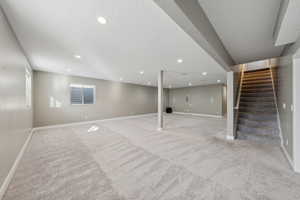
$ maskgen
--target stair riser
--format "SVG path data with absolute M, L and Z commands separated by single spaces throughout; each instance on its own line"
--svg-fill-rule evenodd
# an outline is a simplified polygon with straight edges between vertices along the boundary
M 261 108 L 247 107 L 249 108 L 242 107 L 244 108 L 239 108 L 239 111 L 244 112 L 249 112 L 253 111 L 260 112 L 264 113 L 265 111 L 265 113 L 276 114 L 276 110 L 273 108 L 269 109 L 271 108 Z
M 255 127 L 277 127 L 277 121 L 275 120 L 269 121 L 263 120 L 265 121 L 254 121 L 248 120 L 241 118 L 239 120 L 239 124 L 246 126 Z
M 241 97 L 240 100 L 242 102 L 268 102 L 272 103 L 274 102 L 274 98 L 262 97 L 250 97 L 252 98 L 246 97 Z
M 267 80 L 271 80 L 271 77 L 269 76 L 256 76 L 252 77 L 243 77 L 243 81 L 254 81 Z
M 252 135 L 248 134 L 243 134 L 245 133 L 238 132 L 237 134 L 237 138 L 243 140 L 250 140 L 260 144 L 265 144 L 279 146 L 280 144 L 280 138 L 274 138 L 259 136 Z
M 239 117 L 242 118 L 252 120 L 276 120 L 277 117 L 276 114 L 257 114 L 243 113 L 239 113 Z
M 263 85 L 261 84 L 268 86 L 272 86 L 272 82 L 270 81 L 246 81 L 248 82 L 245 81 L 244 80 L 242 85 L 244 86 L 251 85 Z
M 279 135 L 278 129 L 275 128 L 273 129 L 256 128 L 244 126 L 243 125 L 239 125 L 238 128 L 238 130 L 244 133 L 253 134 L 255 134 L 265 136 L 273 136 L 275 137 Z
M 241 95 L 241 97 L 274 97 L 274 94 L 272 93 L 263 92 L 253 93 L 246 93 L 242 92 Z
M 257 93 L 272 92 L 273 94 L 273 88 L 271 87 L 267 88 L 244 88 L 243 87 L 242 92 L 249 93 Z
M 273 89 L 273 86 L 269 84 L 268 85 L 264 84 L 262 85 L 243 85 L 242 88 L 242 92 L 243 90 L 252 89 L 260 90 L 267 89 Z

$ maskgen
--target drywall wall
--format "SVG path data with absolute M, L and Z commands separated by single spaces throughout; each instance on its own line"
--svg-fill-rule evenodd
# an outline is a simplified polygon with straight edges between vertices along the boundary
M 219 84 L 217 85 L 211 85 L 201 86 L 189 87 L 173 89 L 169 89 L 169 105 L 173 108 L 174 112 L 178 112 L 193 113 L 202 114 L 215 115 L 222 116 L 224 109 L 221 107 L 224 105 L 223 100 L 224 100 L 223 95 L 223 85 Z
M 300 78 L 299 80 L 300 74 L 300 58 L 297 57 L 297 55 L 295 55 L 293 61 L 293 110 L 293 152 L 294 170 L 299 173 L 300 173 L 300 133 L 299 135 L 300 129 L 300 82 Z
M 35 104 L 34 121 L 34 126 L 36 127 L 84 121 L 101 119 L 140 114 L 153 113 L 157 113 L 157 88 L 153 87 L 148 87 L 131 84 L 95 79 L 63 75 L 38 71 L 34 71 L 34 80 L 35 84 L 34 89 L 34 100 Z M 79 84 L 96 85 L 96 103 L 92 105 L 71 105 L 70 100 L 70 84 Z M 169 93 L 165 92 L 165 96 Z
M 30 105 L 26 103 L 26 95 L 25 88 L 26 90 L 25 78 L 26 68 L 31 72 L 29 63 L 27 61 L 8 23 L 0 7 L 0 83 L 0 156 L 0 186 L 3 184 L 10 170 L 30 132 L 32 127 L 32 109 Z M 30 89 L 27 95 L 31 96 Z
M 292 112 L 293 106 L 293 61 L 292 56 L 284 56 L 279 59 L 278 65 L 272 68 L 275 84 L 275 88 L 277 99 L 277 103 L 279 115 L 281 129 L 282 135 L 283 145 L 287 151 L 292 160 L 293 158 L 293 110 Z

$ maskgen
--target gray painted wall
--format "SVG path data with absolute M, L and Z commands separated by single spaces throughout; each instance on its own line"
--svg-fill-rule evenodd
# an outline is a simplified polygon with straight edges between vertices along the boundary
M 299 135 L 300 129 L 300 123 L 299 125 L 300 117 L 300 78 L 299 80 L 300 72 L 300 58 L 295 58 L 294 56 L 293 65 L 293 100 L 294 104 L 293 123 L 293 152 L 294 170 L 299 173 L 300 173 L 300 133 Z
M 278 67 L 273 68 L 273 73 L 275 70 L 275 77 L 274 75 L 275 82 L 277 101 L 278 108 L 280 121 L 281 130 L 282 132 L 283 144 L 291 158 L 293 159 L 293 111 L 290 109 L 293 105 L 293 61 L 292 56 L 284 56 L 279 59 Z
M 0 83 L 0 155 L 0 186 L 2 185 L 17 156 L 32 128 L 32 109 L 26 105 L 25 96 L 25 70 L 26 66 L 30 71 L 30 67 L 13 33 L 10 28 L 4 15 L 0 8 Z
M 216 85 L 198 86 L 173 89 L 169 89 L 169 105 L 173 108 L 174 112 L 178 112 L 195 113 L 199 114 L 218 115 L 223 115 L 224 113 L 223 105 L 226 104 L 222 101 L 224 100 L 223 96 L 224 92 L 224 86 L 220 84 Z
M 101 119 L 140 114 L 153 113 L 157 112 L 157 88 L 153 87 L 148 87 L 131 84 L 95 79 L 63 75 L 45 72 L 35 71 L 34 74 L 34 80 L 35 84 L 34 89 L 34 99 L 35 103 L 34 122 L 35 127 L 75 122 Z M 69 85 L 71 84 L 79 84 L 96 85 L 96 103 L 93 105 L 70 105 L 70 96 Z M 51 98 L 61 106 L 55 107 L 51 107 L 50 104 Z M 168 95 L 166 91 L 164 95 Z

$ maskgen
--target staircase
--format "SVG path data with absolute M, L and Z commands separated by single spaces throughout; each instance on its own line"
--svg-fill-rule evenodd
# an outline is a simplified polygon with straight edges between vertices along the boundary
M 269 68 L 252 71 L 246 71 L 243 76 L 238 115 L 237 135 L 238 139 L 242 139 L 253 140 L 260 143 L 275 144 L 280 144 L 279 131 L 277 121 L 277 111 L 274 97 L 274 93 L 271 72 Z

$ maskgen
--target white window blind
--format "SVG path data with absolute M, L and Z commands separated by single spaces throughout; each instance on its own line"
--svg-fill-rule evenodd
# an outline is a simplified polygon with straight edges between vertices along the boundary
M 71 105 L 89 104 L 94 104 L 95 102 L 95 86 L 87 85 L 79 85 L 71 84 L 70 87 Z

